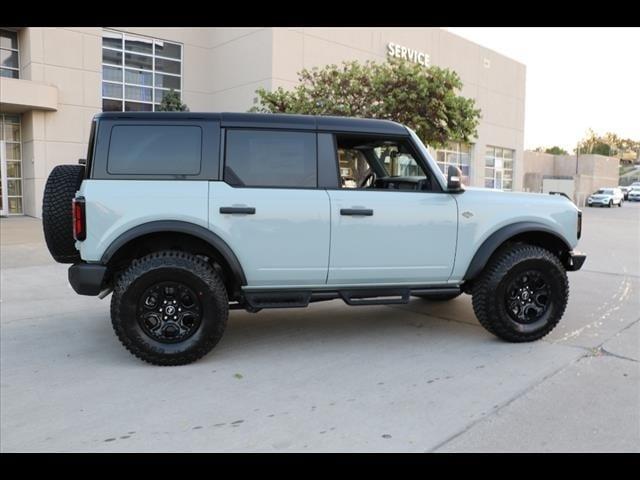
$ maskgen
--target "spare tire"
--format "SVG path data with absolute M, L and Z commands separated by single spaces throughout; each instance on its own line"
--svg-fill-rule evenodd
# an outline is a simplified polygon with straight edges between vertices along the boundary
M 72 200 L 79 189 L 85 176 L 85 167 L 81 165 L 59 165 L 54 168 L 48 178 L 45 187 L 43 199 L 42 216 L 44 234 L 47 246 L 54 259 L 60 263 L 76 263 L 80 261 L 79 251 L 75 247 L 75 240 L 73 236 L 72 209 Z

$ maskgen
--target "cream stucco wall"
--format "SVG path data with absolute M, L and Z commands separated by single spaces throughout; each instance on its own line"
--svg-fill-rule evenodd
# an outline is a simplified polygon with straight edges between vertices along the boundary
M 40 217 L 44 184 L 49 173 L 56 165 L 75 162 L 85 156 L 91 118 L 101 110 L 101 28 L 46 28 L 34 27 L 21 29 L 19 33 L 20 65 L 21 80 L 29 81 L 57 88 L 57 104 L 55 111 L 34 108 L 22 114 L 22 151 L 23 209 L 25 214 Z
M 375 61 L 382 62 L 386 60 L 387 44 L 391 42 L 422 51 L 430 55 L 431 64 L 455 70 L 459 74 L 464 85 L 462 94 L 475 100 L 477 105 L 482 111 L 482 117 L 478 129 L 478 136 L 474 141 L 472 167 L 472 185 L 483 186 L 485 149 L 487 145 L 515 149 L 514 176 L 514 190 L 522 190 L 524 141 L 525 65 L 439 28 L 279 28 L 273 29 L 273 68 L 272 87 L 292 88 L 297 82 L 297 72 L 304 68 L 320 67 L 329 64 L 339 64 L 344 60 Z
M 485 147 L 489 145 L 515 149 L 514 190 L 522 189 L 525 77 L 525 65 L 438 28 L 163 28 L 117 27 L 116 30 L 182 43 L 183 49 L 182 99 L 192 111 L 246 111 L 254 105 L 257 88 L 275 89 L 279 86 L 290 88 L 297 83 L 297 73 L 302 69 L 350 60 L 385 61 L 388 41 L 429 53 L 432 64 L 457 70 L 464 84 L 463 94 L 475 99 L 482 112 L 472 159 L 472 185 L 483 185 Z M 91 116 L 101 111 L 101 39 L 103 29 L 98 27 L 79 28 L 71 27 L 48 28 L 28 27 L 19 30 L 21 80 L 58 89 L 55 111 L 33 106 L 22 113 L 23 159 L 23 202 L 25 215 L 41 216 L 42 193 L 47 176 L 55 165 L 75 162 L 86 155 Z

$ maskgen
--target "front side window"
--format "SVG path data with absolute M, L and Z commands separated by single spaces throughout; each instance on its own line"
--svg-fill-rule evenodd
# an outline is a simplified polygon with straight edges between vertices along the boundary
M 187 125 L 115 125 L 111 131 L 107 164 L 107 170 L 109 174 L 139 175 L 196 175 L 200 173 L 202 154 L 202 130 L 199 126 Z
M 370 188 L 377 189 L 413 189 L 419 182 L 427 179 L 426 172 L 419 163 L 407 139 L 389 138 L 369 136 L 347 135 L 336 135 L 336 139 L 341 187 L 348 189 Z
M 102 87 L 103 111 L 155 111 L 165 95 L 172 90 L 182 93 L 182 45 L 175 43 L 115 31 L 105 30 L 103 34 L 102 53 Z
M 19 62 L 18 39 L 17 32 L 3 29 L 0 29 L 0 76 L 11 78 L 19 78 Z
M 513 168 L 514 150 L 505 148 L 489 146 L 486 148 L 485 162 L 484 187 L 506 190 L 512 190 L 513 186 Z
M 224 182 L 237 187 L 278 187 L 313 188 L 317 186 L 316 134 L 307 132 L 231 129 L 226 132 L 226 147 L 224 177 Z

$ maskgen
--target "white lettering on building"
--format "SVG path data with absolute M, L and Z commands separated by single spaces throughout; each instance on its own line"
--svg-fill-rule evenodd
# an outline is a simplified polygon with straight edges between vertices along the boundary
M 416 50 L 403 46 L 393 43 L 388 43 L 387 48 L 387 55 L 391 57 L 401 58 L 412 62 L 417 63 L 423 66 L 429 66 L 430 58 L 428 54 L 421 51 Z

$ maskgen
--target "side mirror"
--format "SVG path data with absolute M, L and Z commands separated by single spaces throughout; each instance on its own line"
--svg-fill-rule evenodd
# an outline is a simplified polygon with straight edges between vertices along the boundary
M 455 166 L 451 165 L 448 167 L 447 184 L 447 190 L 451 193 L 459 193 L 464 191 L 461 181 L 462 173 L 460 169 Z
M 78 159 L 78 164 L 82 165 L 86 165 L 87 161 L 85 160 L 87 159 L 82 158 Z

